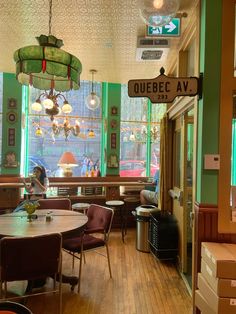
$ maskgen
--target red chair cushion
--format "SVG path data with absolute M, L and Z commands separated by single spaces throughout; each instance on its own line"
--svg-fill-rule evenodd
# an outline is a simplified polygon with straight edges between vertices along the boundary
M 103 239 L 94 237 L 95 236 L 88 235 L 84 235 L 83 240 L 83 249 L 86 250 L 87 250 L 104 246 L 105 245 L 105 241 Z M 81 249 L 81 237 L 75 237 L 77 238 L 68 239 L 63 241 L 63 248 L 71 252 L 78 253 L 80 253 Z

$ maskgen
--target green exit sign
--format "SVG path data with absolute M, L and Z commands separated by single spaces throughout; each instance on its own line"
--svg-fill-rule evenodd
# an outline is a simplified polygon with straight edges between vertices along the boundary
M 160 27 L 156 27 L 148 26 L 147 29 L 147 36 L 155 36 L 172 37 L 176 37 L 180 36 L 180 18 L 173 18 L 170 23 Z

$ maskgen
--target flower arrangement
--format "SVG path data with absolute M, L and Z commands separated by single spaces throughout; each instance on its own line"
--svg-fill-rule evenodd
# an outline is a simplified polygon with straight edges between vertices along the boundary
M 38 201 L 27 201 L 26 203 L 25 201 L 24 207 L 28 215 L 28 218 L 30 222 L 32 219 L 32 215 L 39 206 L 39 205 Z

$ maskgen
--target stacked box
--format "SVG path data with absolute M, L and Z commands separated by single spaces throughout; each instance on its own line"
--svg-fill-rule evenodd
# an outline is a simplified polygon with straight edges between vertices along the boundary
M 195 291 L 195 305 L 200 309 L 202 314 L 216 313 L 223 314 L 236 314 L 236 244 L 205 242 L 203 241 L 201 249 L 201 271 L 198 275 L 198 290 Z

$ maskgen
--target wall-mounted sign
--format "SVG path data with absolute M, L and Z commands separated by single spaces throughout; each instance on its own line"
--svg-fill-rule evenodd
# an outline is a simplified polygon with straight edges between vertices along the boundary
M 175 37 L 180 36 L 180 18 L 173 18 L 169 23 L 163 26 L 159 27 L 157 27 L 147 26 L 147 36 L 153 36 L 157 37 L 161 36 L 166 37 Z
M 172 102 L 178 96 L 194 96 L 198 94 L 200 90 L 199 83 L 199 79 L 196 77 L 185 78 L 181 77 L 179 78 L 173 77 L 169 77 L 164 74 L 165 70 L 161 67 L 159 76 L 153 79 L 133 80 L 128 81 L 128 93 L 129 97 L 148 97 L 152 103 L 167 103 Z

